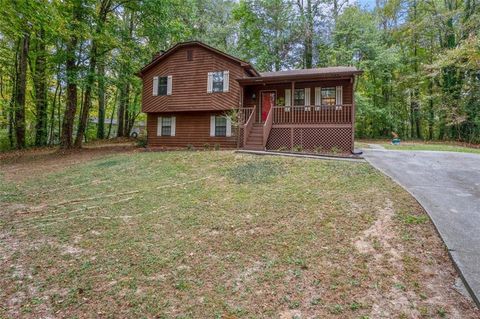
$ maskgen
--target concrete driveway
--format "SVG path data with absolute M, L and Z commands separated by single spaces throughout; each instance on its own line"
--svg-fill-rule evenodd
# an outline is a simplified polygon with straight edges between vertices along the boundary
M 465 284 L 476 304 L 480 307 L 480 170 L 480 154 L 425 151 L 393 151 L 377 149 L 373 150 L 364 150 L 364 155 L 367 161 L 407 189 L 421 204 L 429 214 L 445 243 L 460 273 Z

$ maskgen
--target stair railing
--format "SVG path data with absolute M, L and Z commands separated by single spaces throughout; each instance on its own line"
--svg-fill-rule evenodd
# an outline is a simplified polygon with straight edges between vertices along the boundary
M 271 107 L 268 114 L 263 126 L 263 148 L 265 149 L 268 139 L 272 127 L 273 121 L 273 115 L 274 111 L 272 110 L 275 108 Z
M 255 105 L 252 112 L 251 113 L 244 125 L 243 142 L 244 147 L 247 144 L 247 140 L 253 126 L 256 110 L 256 105 Z

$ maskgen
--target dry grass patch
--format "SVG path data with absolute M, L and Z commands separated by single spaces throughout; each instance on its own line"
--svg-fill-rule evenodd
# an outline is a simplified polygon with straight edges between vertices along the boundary
M 400 318 L 439 317 L 475 318 L 480 315 L 471 303 L 452 288 L 456 275 L 442 244 L 425 214 L 411 197 L 367 164 L 242 155 L 229 152 L 166 152 L 117 154 L 87 159 L 79 164 L 16 179 L 6 172 L 0 182 L 0 288 L 0 317 L 130 317 L 195 318 L 211 317 L 238 318 L 276 317 Z M 2 167 L 7 170 L 11 164 L 18 170 L 20 163 L 4 163 Z M 37 165 L 24 160 L 23 166 Z

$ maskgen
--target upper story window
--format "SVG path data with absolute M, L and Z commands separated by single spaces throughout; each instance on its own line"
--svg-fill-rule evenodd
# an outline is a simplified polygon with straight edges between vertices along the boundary
M 229 92 L 229 71 L 216 71 L 214 72 L 209 72 L 208 74 L 207 89 L 207 93 Z
M 222 71 L 220 72 L 213 72 L 213 84 L 212 91 L 215 92 L 223 92 L 224 80 L 224 72 Z
M 164 77 L 159 77 L 158 80 L 158 95 L 162 96 L 163 95 L 167 95 L 168 78 L 166 76 Z
M 305 105 L 305 90 L 303 89 L 295 89 L 294 94 L 294 106 L 301 106 Z
M 160 96 L 171 95 L 172 93 L 172 77 L 171 75 L 169 76 L 157 76 L 153 77 L 153 96 Z
M 187 50 L 187 59 L 188 61 L 192 61 L 193 59 L 193 50 Z
M 336 99 L 336 88 L 334 87 L 329 87 L 323 88 L 322 86 L 321 91 L 321 105 L 325 105 L 332 106 L 337 104 Z

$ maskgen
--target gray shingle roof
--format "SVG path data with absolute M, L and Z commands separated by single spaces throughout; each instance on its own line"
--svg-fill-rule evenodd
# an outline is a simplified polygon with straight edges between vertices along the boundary
M 341 73 L 355 73 L 360 72 L 356 67 L 342 66 L 335 67 L 326 67 L 322 68 L 302 69 L 290 70 L 271 72 L 260 72 L 261 77 L 270 77 L 285 76 L 308 75 L 336 74 Z

